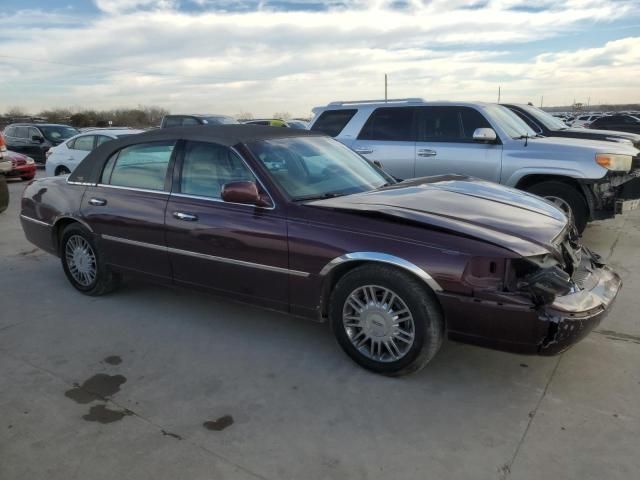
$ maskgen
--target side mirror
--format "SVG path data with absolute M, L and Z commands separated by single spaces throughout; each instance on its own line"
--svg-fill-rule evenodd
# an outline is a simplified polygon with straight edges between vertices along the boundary
M 238 182 L 231 182 L 224 185 L 222 189 L 221 196 L 222 200 L 226 202 L 253 205 L 261 207 L 266 207 L 270 206 L 270 202 L 259 193 L 256 183 L 249 181 L 240 181 Z
M 31 138 L 32 141 L 35 142 L 42 143 L 44 142 L 44 138 L 42 136 L 38 135 L 33 135 Z
M 497 138 L 495 131 L 491 128 L 477 128 L 473 134 L 473 140 L 477 142 L 481 142 L 488 143 L 494 142 Z

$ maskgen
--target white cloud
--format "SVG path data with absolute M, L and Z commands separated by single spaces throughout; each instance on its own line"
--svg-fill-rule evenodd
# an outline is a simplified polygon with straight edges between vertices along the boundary
M 638 2 L 595 0 L 536 3 L 547 9 L 528 9 L 531 3 L 518 0 L 471 1 L 435 0 L 425 3 L 415 0 L 405 9 L 390 9 L 390 1 L 351 0 L 348 7 L 333 7 L 324 11 L 269 11 L 187 13 L 177 10 L 178 1 L 96 0 L 104 14 L 69 28 L 64 24 L 34 25 L 14 21 L 4 28 L 0 48 L 0 63 L 13 75 L 0 77 L 0 90 L 18 92 L 20 86 L 26 94 L 0 99 L 0 111 L 10 105 L 22 105 L 35 109 L 73 104 L 102 107 L 158 103 L 175 111 L 203 110 L 224 113 L 250 111 L 259 116 L 283 110 L 306 115 L 311 107 L 333 100 L 381 96 L 383 73 L 390 73 L 390 95 L 436 98 L 493 100 L 499 84 L 510 101 L 530 101 L 544 95 L 547 103 L 565 104 L 575 98 L 620 102 L 638 100 L 637 80 L 640 76 L 640 36 L 602 43 L 601 47 L 513 56 L 510 51 L 529 41 L 557 37 L 595 25 L 640 15 Z M 3 51 L 24 60 L 2 58 Z M 29 63 L 24 57 L 53 63 Z

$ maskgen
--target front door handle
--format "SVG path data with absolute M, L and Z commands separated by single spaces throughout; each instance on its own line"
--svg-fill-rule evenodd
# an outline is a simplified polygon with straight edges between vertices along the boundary
M 438 153 L 436 151 L 429 149 L 418 149 L 418 156 L 423 157 L 429 157 L 434 156 Z
M 185 221 L 197 221 L 198 217 L 195 215 L 187 213 L 181 212 L 175 212 L 174 211 L 173 216 L 177 219 Z
M 94 206 L 105 206 L 107 203 L 108 202 L 104 199 L 96 198 L 91 198 L 88 203 Z
M 363 147 L 359 148 L 356 148 L 354 149 L 356 153 L 358 153 L 362 155 L 372 154 L 374 150 L 372 148 L 368 147 Z

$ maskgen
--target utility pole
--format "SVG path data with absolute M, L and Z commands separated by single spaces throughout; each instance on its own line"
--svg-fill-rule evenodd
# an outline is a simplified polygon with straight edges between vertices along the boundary
M 544 107 L 543 106 L 543 101 L 544 97 L 542 94 L 540 104 L 540 108 Z
M 501 88 L 499 85 L 498 90 L 498 103 L 500 103 L 501 97 Z
M 387 75 L 385 72 L 384 79 L 384 93 L 385 103 L 387 102 L 388 96 L 388 86 L 387 79 Z

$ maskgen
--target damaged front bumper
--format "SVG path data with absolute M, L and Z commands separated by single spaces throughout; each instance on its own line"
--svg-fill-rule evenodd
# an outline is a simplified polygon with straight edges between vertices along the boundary
M 579 341 L 599 325 L 608 313 L 622 285 L 622 280 L 616 273 L 606 266 L 595 267 L 585 267 L 582 282 L 585 288 L 581 290 L 556 298 L 552 304 L 541 308 L 539 315 L 539 320 L 548 324 L 548 333 L 538 348 L 541 355 L 554 355 L 562 352 Z

